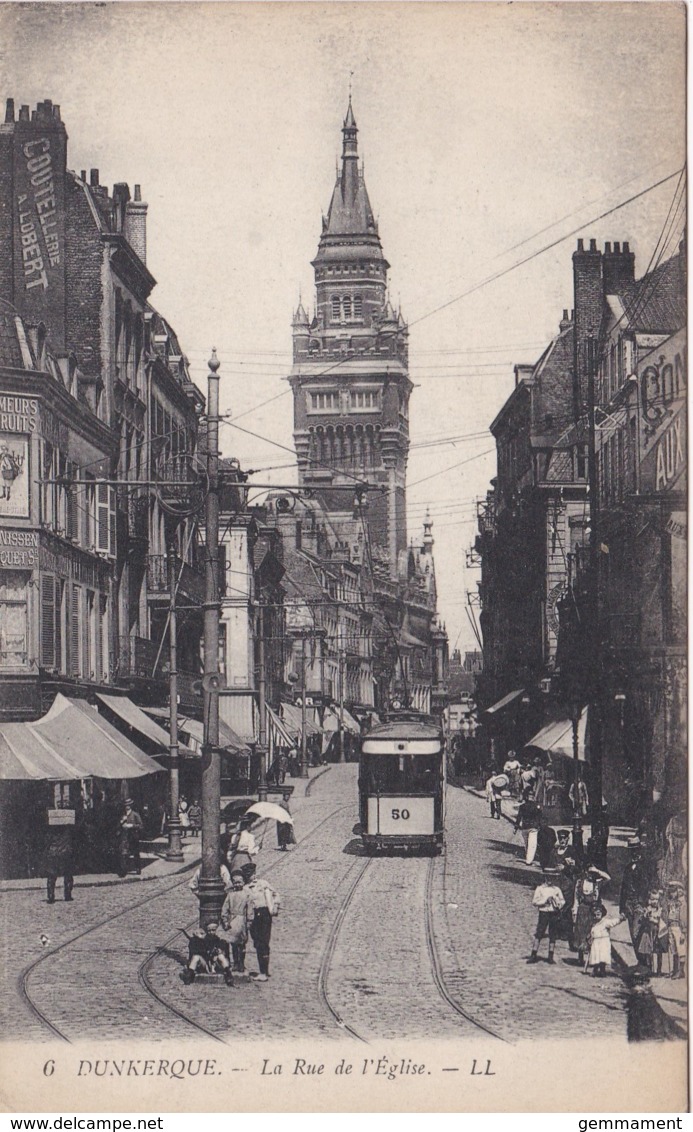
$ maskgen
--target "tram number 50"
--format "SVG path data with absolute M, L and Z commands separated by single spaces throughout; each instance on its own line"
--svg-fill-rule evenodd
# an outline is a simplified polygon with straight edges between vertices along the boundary
M 393 820 L 408 820 L 410 817 L 410 812 L 407 808 L 403 809 L 392 808 L 391 815 Z

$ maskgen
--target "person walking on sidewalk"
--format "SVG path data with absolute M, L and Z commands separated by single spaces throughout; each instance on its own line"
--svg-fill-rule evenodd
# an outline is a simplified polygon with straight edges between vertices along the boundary
M 527 961 L 530 964 L 537 963 L 539 947 L 542 939 L 548 932 L 548 962 L 553 965 L 555 945 L 559 929 L 561 912 L 565 904 L 565 900 L 558 882 L 558 870 L 554 868 L 549 868 L 544 871 L 544 875 L 541 883 L 535 890 L 532 901 L 533 906 L 538 910 L 538 919 L 533 941 L 531 953 Z
M 250 898 L 250 907 L 252 915 L 249 931 L 257 954 L 259 973 L 250 976 L 259 982 L 267 981 L 269 976 L 270 943 L 273 919 L 280 913 L 280 897 L 267 881 L 255 875 L 255 866 L 253 865 L 247 888 Z
M 650 869 L 647 861 L 642 852 L 640 838 L 633 838 L 628 842 L 629 860 L 624 871 L 620 893 L 619 911 L 626 914 L 628 921 L 631 940 L 640 966 L 646 966 L 645 959 L 638 951 L 638 946 L 648 893 L 650 889 Z
M 119 866 L 118 875 L 123 879 L 127 874 L 131 858 L 137 875 L 141 874 L 140 839 L 143 829 L 143 824 L 141 816 L 134 808 L 134 804 L 132 798 L 126 798 L 124 804 L 124 812 L 120 820 L 119 837 L 120 841 L 119 848 Z
M 521 773 L 522 767 L 513 750 L 507 751 L 507 759 L 503 767 L 503 772 L 509 776 L 509 787 L 512 797 L 519 798 L 521 793 Z
M 492 774 L 486 782 L 486 796 L 490 806 L 490 817 L 500 820 L 501 816 L 501 808 L 502 790 L 506 788 L 509 784 L 509 777 L 505 774 Z
M 520 829 L 525 847 L 525 863 L 531 865 L 536 857 L 538 831 L 541 819 L 541 809 L 533 799 L 531 788 L 525 788 L 523 795 L 523 799 L 518 808 L 513 833 Z
M 47 886 L 47 903 L 55 904 L 55 891 L 57 879 L 63 877 L 64 900 L 71 903 L 74 880 L 74 812 L 68 801 L 59 803 L 57 811 L 48 811 L 48 823 L 44 851 Z M 70 811 L 64 813 L 58 811 Z
M 537 832 L 537 857 L 543 872 L 549 867 L 554 868 L 558 866 L 557 854 L 556 852 L 557 836 L 555 831 L 542 815 Z
M 249 891 L 244 885 L 243 876 L 240 871 L 236 871 L 231 874 L 231 889 L 227 893 L 221 914 L 221 919 L 225 934 L 230 944 L 233 958 L 233 970 L 241 974 L 245 974 L 245 961 L 246 947 L 251 919 L 251 899 Z
M 288 851 L 289 846 L 296 844 L 296 840 L 292 822 L 277 822 L 277 838 L 278 848 L 282 851 Z M 279 804 L 287 813 L 290 817 L 290 807 L 288 797 L 283 797 Z
M 677 881 L 671 881 L 667 886 L 665 904 L 665 918 L 668 928 L 668 944 L 671 957 L 671 968 L 670 977 L 684 979 L 687 953 L 687 904 L 683 885 Z
M 610 931 L 625 919 L 625 914 L 621 913 L 612 917 L 607 917 L 604 905 L 600 903 L 593 908 L 593 923 L 590 932 L 590 947 L 584 970 L 585 975 L 588 968 L 592 967 L 593 976 L 602 977 L 606 975 L 606 966 L 612 964 Z

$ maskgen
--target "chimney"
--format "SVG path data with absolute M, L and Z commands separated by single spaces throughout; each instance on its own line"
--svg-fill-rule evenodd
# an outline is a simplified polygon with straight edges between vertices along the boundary
M 569 328 L 571 324 L 571 319 L 569 318 L 569 314 L 568 309 L 563 309 L 562 318 L 559 324 L 559 330 L 562 332 Z
M 90 171 L 90 183 L 91 187 L 99 187 L 99 170 L 96 168 L 92 168 Z
M 137 183 L 134 187 L 134 200 L 129 200 L 126 208 L 124 234 L 133 251 L 137 254 L 141 261 L 146 264 L 146 225 L 148 204 L 141 199 L 141 186 Z
M 86 183 L 87 181 L 87 175 L 86 170 L 81 170 L 80 177 L 82 181 L 82 182 Z
M 29 109 L 29 105 L 22 105 L 20 108 L 19 117 L 19 121 L 26 122 L 30 122 Z
M 604 305 L 604 295 L 602 271 L 602 254 L 597 248 L 596 240 L 591 239 L 589 251 L 585 251 L 583 241 L 579 239 L 577 250 L 573 254 L 574 300 L 575 322 L 574 355 L 574 409 L 577 420 L 583 415 L 587 394 L 587 351 L 586 342 L 590 337 L 597 338 L 600 330 Z
M 604 290 L 605 295 L 614 294 L 619 295 L 634 282 L 635 264 L 635 255 L 629 251 L 629 244 L 625 241 L 621 247 L 620 241 L 614 241 L 612 252 L 610 243 L 606 243 L 603 260 L 603 268 Z
M 15 110 L 14 99 L 10 98 L 7 98 L 6 103 L 5 123 L 13 123 L 15 119 Z
M 112 197 L 113 201 L 113 221 L 114 231 L 125 234 L 125 218 L 127 205 L 130 199 L 130 191 L 127 183 L 116 183 L 113 187 Z

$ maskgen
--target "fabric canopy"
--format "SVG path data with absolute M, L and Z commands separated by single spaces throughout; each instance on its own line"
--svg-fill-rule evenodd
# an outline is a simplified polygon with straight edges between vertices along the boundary
M 339 730 L 339 725 L 340 713 L 342 717 L 343 730 L 349 732 L 354 735 L 360 735 L 360 728 L 358 724 L 350 714 L 347 709 L 342 709 L 341 714 L 339 708 L 325 708 L 323 723 L 323 730 L 328 731 L 335 732 Z
M 201 722 L 179 713 L 178 720 L 179 731 L 184 733 L 189 737 L 188 746 L 189 753 L 199 756 L 204 740 L 204 728 Z M 220 719 L 219 726 L 220 745 L 233 753 L 247 755 L 251 752 L 249 747 L 227 723 Z M 146 713 L 157 718 L 170 719 L 169 708 L 146 707 Z M 180 748 L 184 753 L 186 748 Z
M 536 747 L 549 753 L 553 756 L 561 756 L 574 759 L 573 742 L 573 725 L 570 720 L 562 719 L 547 724 L 524 746 L 529 747 Z M 586 739 L 588 716 L 588 710 L 587 706 L 582 710 L 578 725 L 578 761 L 585 761 Z
M 121 696 L 112 696 L 98 693 L 96 698 L 110 711 L 114 713 L 131 728 L 152 741 L 164 751 L 168 751 L 170 743 L 170 738 L 167 732 L 150 718 L 145 712 L 127 697 Z
M 294 747 L 296 744 L 296 740 L 292 739 L 278 715 L 268 704 L 267 707 L 267 728 L 272 746 L 272 750 L 276 747 Z
M 301 708 L 295 705 L 286 703 L 282 703 L 280 707 L 282 719 L 288 731 L 300 736 L 302 729 L 302 713 Z M 306 712 L 306 735 L 321 734 L 321 728 L 311 721 Z
M 132 779 L 155 773 L 163 773 L 163 768 L 141 751 L 86 702 L 67 698 L 59 693 L 47 714 L 35 722 L 0 724 L 0 778 L 7 780 L 42 781 L 64 781 L 95 777 L 107 779 Z
M 495 703 L 490 707 L 486 709 L 486 714 L 494 714 L 511 703 L 521 695 L 523 694 L 524 689 L 520 688 L 512 691 Z

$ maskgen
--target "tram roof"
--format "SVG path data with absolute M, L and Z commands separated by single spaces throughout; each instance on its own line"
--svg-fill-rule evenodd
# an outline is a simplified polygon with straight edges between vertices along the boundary
M 432 722 L 405 720 L 394 720 L 374 727 L 363 737 L 369 741 L 374 740 L 405 739 L 414 740 L 428 740 L 440 738 L 440 729 Z

